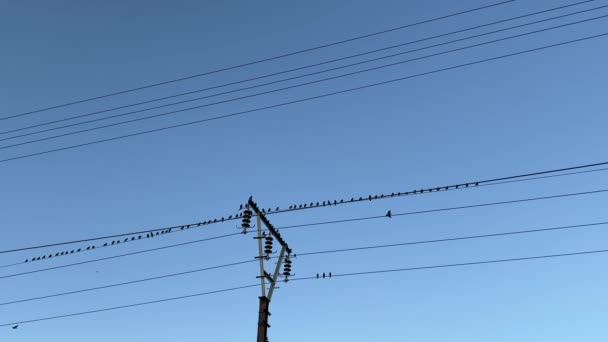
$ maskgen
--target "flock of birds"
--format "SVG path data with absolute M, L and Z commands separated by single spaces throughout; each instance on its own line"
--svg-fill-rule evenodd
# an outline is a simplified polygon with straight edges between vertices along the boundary
M 49 259 L 81 252 L 93 250 L 98 248 L 107 247 L 136 240 L 149 239 L 157 236 L 187 229 L 239 219 L 243 218 L 244 214 L 243 210 L 247 208 L 247 204 L 241 204 L 238 213 L 224 217 L 203 221 L 198 223 L 156 230 L 152 230 L 144 236 L 142 234 L 121 239 L 113 240 L 100 245 L 91 245 L 86 247 L 42 255 L 26 259 L 24 263 Z M 423 189 L 406 192 L 401 192 L 386 194 L 362 196 L 357 198 L 353 197 L 350 199 L 331 200 L 291 205 L 286 209 L 281 209 L 280 207 L 263 209 L 259 210 L 264 214 L 284 212 L 329 206 L 335 206 L 342 204 L 351 203 L 412 195 L 450 190 L 480 186 L 478 182 L 455 185 Z M 392 217 L 391 210 L 385 215 L 390 218 Z

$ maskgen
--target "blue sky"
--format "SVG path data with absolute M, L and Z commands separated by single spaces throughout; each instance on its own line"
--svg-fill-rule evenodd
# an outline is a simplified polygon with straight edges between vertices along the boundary
M 1 164 L 2 249 L 194 222 L 232 213 L 251 194 L 265 207 L 398 191 L 604 161 L 606 141 L 606 38 L 598 39 L 239 117 Z M 251 61 L 490 4 L 486 1 L 391 1 L 223 2 L 130 0 L 121 2 L 27 1 L 0 3 L 0 117 Z M 606 333 L 605 255 L 560 259 L 281 284 L 271 304 L 271 341 L 343 340 L 488 341 L 602 341 Z M 64 340 L 198 341 L 202 338 L 223 341 L 252 340 L 256 330 L 259 288 L 137 308 L 23 325 L 18 330 L 0 329 L 0 339 L 8 341 Z M 284 231 L 295 253 L 605 221 L 605 194 Z M 1 159 L 284 102 L 606 32 L 606 18 L 592 22 L 305 87 L 89 133 L 1 151 Z M 297 258 L 293 268 L 298 277 L 323 272 L 341 273 L 605 249 L 606 228 L 597 228 Z M 125 95 L 0 122 L 1 131 L 233 81 L 435 35 L 566 4 L 570 1 L 518 1 L 507 5 L 267 63 Z M 252 258 L 258 249 L 249 235 L 0 281 L 0 302 L 179 272 Z M 605 173 L 597 173 L 410 197 L 271 216 L 276 226 L 471 204 L 608 188 Z M 94 292 L 0 307 L 0 324 L 146 301 L 255 283 L 257 266 L 252 264 Z M 234 221 L 142 242 L 2 270 L 2 275 L 236 232 Z M 608 13 L 607 9 L 473 40 L 481 42 Z M 533 18 L 539 19 L 608 4 L 600 0 Z M 23 261 L 31 253 L 1 255 L 1 264 Z M 415 57 L 473 43 L 464 42 L 410 55 Z M 480 33 L 534 20 L 530 18 L 476 31 Z

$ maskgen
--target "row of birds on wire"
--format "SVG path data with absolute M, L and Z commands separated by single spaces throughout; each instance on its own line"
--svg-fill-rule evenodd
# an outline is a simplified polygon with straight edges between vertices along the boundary
M 204 221 L 192 224 L 154 230 L 152 230 L 144 236 L 141 234 L 111 241 L 97 245 L 91 245 L 75 249 L 64 250 L 58 252 L 40 255 L 27 259 L 22 263 L 26 263 L 59 257 L 73 254 L 121 244 L 146 238 L 149 239 L 154 237 L 188 229 L 239 219 L 242 219 L 248 206 L 246 203 L 239 206 L 239 212 L 233 215 Z M 331 206 L 336 206 L 342 204 L 361 202 L 428 193 L 466 188 L 479 186 L 479 182 L 473 182 L 441 187 L 427 188 L 405 192 L 401 192 L 386 194 L 362 196 L 357 198 L 353 197 L 350 200 L 346 199 L 321 201 L 291 205 L 285 209 L 278 207 L 274 208 L 263 208 L 259 210 L 265 214 L 282 213 L 291 211 L 300 210 Z M 240 227 L 245 232 L 247 227 Z

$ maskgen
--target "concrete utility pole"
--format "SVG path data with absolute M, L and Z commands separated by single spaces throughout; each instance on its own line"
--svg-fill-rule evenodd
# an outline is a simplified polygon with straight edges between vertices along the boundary
M 257 342 L 268 342 L 267 331 L 269 327 L 269 315 L 270 317 L 269 307 L 276 284 L 279 280 L 280 275 L 284 276 L 284 282 L 288 281 L 291 274 L 291 255 L 292 251 L 283 239 L 280 234 L 268 220 L 265 215 L 259 208 L 255 202 L 250 197 L 244 215 L 243 224 L 244 234 L 249 226 L 253 212 L 257 217 L 257 235 L 254 239 L 258 239 L 258 247 L 259 253 L 256 258 L 260 260 L 260 274 L 257 278 L 261 280 L 261 293 L 259 305 L 259 314 L 258 323 Z M 276 266 L 272 275 L 265 270 L 265 262 L 271 259 L 273 239 L 279 242 L 281 249 Z M 268 234 L 262 230 L 263 225 L 266 229 Z M 281 266 L 284 265 L 283 272 L 281 275 Z M 269 284 L 269 288 L 266 287 L 266 280 Z M 265 240 L 265 247 L 262 241 Z

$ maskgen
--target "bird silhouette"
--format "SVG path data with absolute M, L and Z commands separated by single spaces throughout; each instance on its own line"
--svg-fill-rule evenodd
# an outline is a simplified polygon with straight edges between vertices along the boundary
M 369 201 L 373 200 L 372 199 L 372 197 L 370 194 L 368 197 Z
M 324 279 L 326 277 L 325 273 L 323 273 L 322 276 Z
M 14 330 L 18 328 L 19 326 L 20 325 L 15 325 L 13 326 L 12 327 L 13 331 Z
M 239 208 L 239 210 L 243 210 L 243 204 L 241 204 Z
M 228 218 L 229 220 L 232 219 L 232 215 L 229 215 Z
M 392 214 L 391 210 L 389 210 L 386 215 L 386 217 L 391 218 L 392 218 Z
M 276 207 L 275 211 L 279 211 L 279 207 Z
M 25 262 L 27 263 L 29 260 L 30 259 L 26 259 Z
M 479 186 L 479 182 L 477 182 L 476 181 L 475 186 Z
M 331 278 L 332 277 L 332 273 L 330 271 L 329 273 L 329 277 Z
M 319 278 L 319 274 L 317 272 L 316 277 L 318 280 Z

